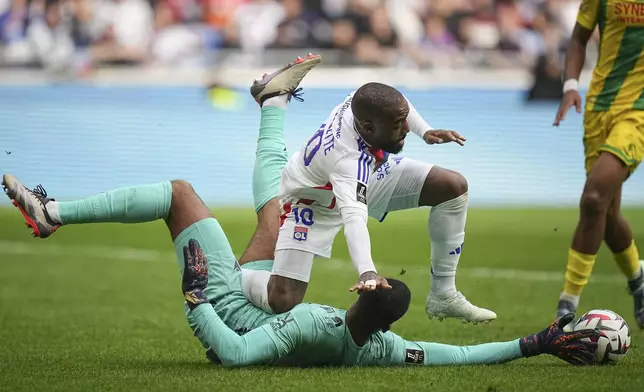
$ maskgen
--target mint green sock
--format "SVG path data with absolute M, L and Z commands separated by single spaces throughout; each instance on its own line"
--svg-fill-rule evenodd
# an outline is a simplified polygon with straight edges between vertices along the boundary
M 264 106 L 261 110 L 261 118 L 255 163 L 253 173 L 253 194 L 255 207 L 255 211 L 259 212 L 264 205 L 273 198 L 277 197 L 281 173 L 288 159 L 284 137 L 284 125 L 285 111 L 283 108 L 272 106 Z
M 162 182 L 160 183 L 120 188 L 76 201 L 58 203 L 58 213 L 63 224 L 74 224 L 100 222 L 110 222 L 133 223 L 152 221 L 167 217 L 169 212 L 172 194 L 172 186 L 170 182 Z

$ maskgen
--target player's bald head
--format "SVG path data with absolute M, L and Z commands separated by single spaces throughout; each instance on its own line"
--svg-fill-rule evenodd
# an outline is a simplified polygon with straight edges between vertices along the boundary
M 374 122 L 391 119 L 405 109 L 408 111 L 408 105 L 406 100 L 402 94 L 395 88 L 378 82 L 370 82 L 360 87 L 354 94 L 351 105 L 352 111 L 355 117 L 359 122 L 370 121 Z
M 354 115 L 357 130 L 370 146 L 395 154 L 402 150 L 404 143 L 404 139 L 409 130 L 407 119 L 410 109 L 407 100 L 397 89 L 381 83 L 373 82 L 364 85 L 355 92 L 352 99 L 351 108 Z

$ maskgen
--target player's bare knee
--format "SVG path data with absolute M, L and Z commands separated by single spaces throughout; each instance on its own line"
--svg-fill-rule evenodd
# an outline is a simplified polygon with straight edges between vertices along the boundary
M 194 189 L 190 183 L 185 180 L 180 179 L 171 181 L 172 189 L 172 203 L 180 203 L 185 200 L 186 197 L 190 197 L 196 194 L 195 193 Z
M 283 313 L 289 311 L 303 300 L 308 283 L 299 281 L 292 279 L 279 276 L 273 275 L 269 281 L 268 288 L 268 301 L 271 308 L 275 313 Z
M 603 214 L 607 213 L 610 203 L 604 198 L 600 192 L 591 188 L 590 189 L 586 188 L 582 194 L 580 202 L 580 209 L 582 214 L 586 216 L 591 216 Z
M 168 227 L 171 233 L 173 240 L 185 229 L 198 221 L 212 216 L 210 211 L 197 194 L 190 183 L 184 180 L 171 180 L 172 190 L 172 198 L 169 215 L 166 221 Z
M 426 178 L 425 183 L 421 192 L 420 201 L 420 206 L 434 206 L 458 197 L 464 194 L 468 191 L 468 183 L 465 177 L 461 174 L 455 171 L 434 166 L 430 171 Z

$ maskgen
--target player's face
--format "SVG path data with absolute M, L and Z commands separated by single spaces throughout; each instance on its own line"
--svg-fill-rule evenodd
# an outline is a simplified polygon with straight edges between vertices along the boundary
M 401 152 L 404 146 L 404 140 L 409 131 L 409 126 L 407 121 L 407 117 L 409 113 L 409 108 L 405 101 L 404 106 L 394 112 L 385 120 L 380 123 L 376 128 L 375 137 L 379 147 L 384 151 L 395 154 Z

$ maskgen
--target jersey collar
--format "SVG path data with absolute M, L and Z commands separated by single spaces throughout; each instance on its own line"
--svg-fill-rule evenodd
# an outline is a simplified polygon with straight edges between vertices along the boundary
M 353 129 L 357 137 L 358 147 L 361 151 L 365 151 L 372 155 L 376 159 L 376 165 L 388 159 L 389 153 L 382 150 L 383 149 L 378 149 L 373 147 L 362 138 L 355 125 L 355 120 L 354 118 Z

